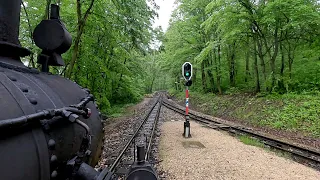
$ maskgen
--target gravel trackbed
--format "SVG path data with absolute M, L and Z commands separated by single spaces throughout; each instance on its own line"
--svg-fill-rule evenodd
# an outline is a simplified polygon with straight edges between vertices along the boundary
M 164 122 L 161 128 L 161 136 L 159 148 L 160 158 L 161 159 L 160 168 L 167 173 L 166 179 L 190 180 L 219 179 L 254 180 L 267 179 L 310 180 L 308 179 L 320 180 L 320 172 L 308 167 L 283 157 L 277 156 L 274 152 L 270 152 L 258 147 L 246 145 L 241 142 L 236 138 L 225 133 L 203 127 L 199 123 L 191 122 L 191 130 L 192 138 L 186 139 L 182 138 L 183 126 L 183 117 L 176 114 L 165 108 L 161 113 L 166 113 L 164 116 Z M 206 147 L 198 147 L 199 142 Z M 192 143 L 197 145 L 185 146 Z

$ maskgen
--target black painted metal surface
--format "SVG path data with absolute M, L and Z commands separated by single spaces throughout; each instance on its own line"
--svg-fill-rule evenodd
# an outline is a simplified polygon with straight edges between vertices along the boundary
M 2 0 L 0 3 L 0 121 L 20 117 L 20 116 L 32 114 L 45 109 L 55 109 L 77 104 L 84 98 L 88 96 L 88 92 L 75 83 L 67 79 L 54 75 L 39 72 L 38 70 L 25 67 L 18 57 L 28 55 L 29 51 L 21 47 L 18 40 L 20 8 L 21 0 Z M 22 126 L 5 128 L 0 130 L 0 180 L 22 180 L 22 179 L 35 180 L 64 179 L 65 172 L 64 168 L 67 162 L 76 155 L 80 148 L 83 137 L 85 133 L 85 129 L 77 124 L 66 121 L 58 121 L 60 117 L 45 120 L 40 123 L 29 123 Z M 80 121 L 88 125 L 92 139 L 90 150 L 92 152 L 87 163 L 92 166 L 96 164 L 101 153 L 102 139 L 102 125 L 98 110 L 93 102 L 89 102 L 86 107 L 91 109 L 91 116 L 87 119 L 80 117 Z
M 37 179 L 49 179 L 49 175 L 55 170 L 54 166 L 50 166 L 50 160 L 55 161 L 52 163 L 63 165 L 63 163 L 72 157 L 79 150 L 82 137 L 84 133 L 84 129 L 74 124 L 65 123 L 56 125 L 48 126 L 44 133 L 40 124 L 34 124 L 24 128 L 3 130 L 0 134 L 0 172 L 2 180 Z M 66 79 L 54 75 L 25 73 L 1 67 L 0 64 L 0 121 L 34 113 L 40 110 L 51 108 L 61 108 L 73 104 L 79 103 L 81 99 L 87 96 L 87 92 L 76 84 Z M 100 151 L 102 136 L 102 126 L 98 111 L 93 103 L 89 103 L 87 107 L 92 110 L 92 116 L 88 119 L 80 119 L 89 126 L 93 135 L 91 151 L 94 152 L 90 162 L 92 166 L 97 161 Z M 50 150 L 47 144 L 51 140 L 55 141 L 55 147 Z M 13 169 L 23 169 L 22 173 L 13 173 Z M 52 156 L 56 156 L 58 160 L 54 160 Z M 46 125 L 50 124 L 50 119 Z
M 156 180 L 158 179 L 154 169 L 148 162 L 143 162 L 142 164 L 136 163 L 131 166 L 130 171 L 127 176 L 126 179 L 127 180 Z
M 0 53 L 3 55 L 8 56 L 13 58 L 14 60 L 19 61 L 18 57 L 22 57 L 30 54 L 30 51 L 26 49 L 21 47 L 18 38 L 19 33 L 20 13 L 20 8 L 21 0 L 1 0 L 0 3 Z

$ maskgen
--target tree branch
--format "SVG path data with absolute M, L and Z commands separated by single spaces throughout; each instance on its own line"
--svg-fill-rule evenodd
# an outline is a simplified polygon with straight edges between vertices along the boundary
M 23 0 L 21 3 L 23 7 L 24 11 L 26 15 L 28 25 L 30 34 L 30 38 L 32 43 L 31 47 L 32 46 L 33 48 L 34 44 L 33 35 L 32 28 L 30 23 L 30 19 L 24 3 Z M 33 68 L 35 68 L 35 65 L 33 57 L 33 52 L 31 52 L 30 57 L 30 61 Z

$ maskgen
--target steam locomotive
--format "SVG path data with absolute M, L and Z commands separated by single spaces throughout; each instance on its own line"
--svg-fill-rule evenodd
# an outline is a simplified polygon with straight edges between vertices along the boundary
M 100 114 L 93 97 L 88 90 L 67 79 L 48 72 L 49 66 L 63 66 L 64 64 L 61 54 L 65 53 L 71 46 L 72 40 L 70 35 L 60 20 L 59 6 L 51 4 L 50 18 L 41 22 L 35 29 L 33 35 L 35 43 L 43 51 L 38 56 L 37 63 L 41 64 L 41 70 L 25 67 L 20 58 L 30 55 L 30 51 L 22 47 L 18 39 L 19 31 L 21 4 L 21 0 L 0 0 L 0 7 L 0 180 L 22 180 L 77 179 L 81 180 L 106 179 L 93 168 L 97 163 L 102 152 L 103 130 Z
M 20 46 L 18 38 L 19 32 L 20 10 L 21 0 L 1 0 L 0 5 L 0 135 L 0 180 L 20 180 L 24 179 L 31 180 L 64 179 L 70 177 L 75 177 L 75 171 L 81 170 L 84 166 L 94 166 L 98 161 L 101 150 L 103 132 L 98 110 L 93 103 L 93 97 L 89 92 L 70 80 L 48 73 L 48 65 L 63 65 L 61 54 L 67 51 L 71 45 L 71 37 L 59 19 L 58 6 L 52 5 L 50 20 L 43 20 L 34 31 L 34 42 L 43 50 L 37 62 L 42 64 L 42 72 L 26 67 L 19 58 L 29 55 L 30 51 Z

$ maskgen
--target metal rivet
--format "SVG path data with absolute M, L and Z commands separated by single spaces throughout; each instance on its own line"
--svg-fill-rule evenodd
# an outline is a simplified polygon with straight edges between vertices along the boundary
M 56 142 L 52 139 L 51 138 L 48 142 L 48 145 L 49 149 L 53 150 L 55 147 Z
M 37 100 L 34 98 L 28 98 L 29 102 L 34 105 L 38 104 L 37 103 Z
M 12 81 L 17 81 L 17 79 L 15 77 L 11 76 L 6 76 Z
M 52 155 L 50 159 L 50 162 L 53 163 L 57 162 L 57 156 L 56 155 Z
M 54 170 L 51 174 L 51 178 L 56 178 L 58 174 L 56 170 Z
M 28 89 L 24 87 L 20 89 L 23 90 L 21 91 L 27 93 L 28 91 Z

